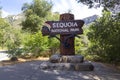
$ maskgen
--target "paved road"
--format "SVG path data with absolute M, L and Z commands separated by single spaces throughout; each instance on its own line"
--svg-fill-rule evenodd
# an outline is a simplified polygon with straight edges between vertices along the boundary
M 41 70 L 40 68 L 40 64 L 44 61 L 30 61 L 32 62 L 21 63 L 13 65 L 7 66 L 2 67 L 1 65 L 0 70 L 0 80 L 120 80 L 120 72 L 105 66 L 106 65 L 104 65 L 100 63 L 93 63 L 94 67 L 95 65 L 95 70 L 93 71 L 68 71 L 52 70 Z

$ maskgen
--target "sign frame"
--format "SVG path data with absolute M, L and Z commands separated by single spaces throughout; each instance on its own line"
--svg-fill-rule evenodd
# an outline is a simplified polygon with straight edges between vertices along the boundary
M 74 34 L 82 34 L 83 33 L 82 26 L 84 25 L 84 21 L 82 20 L 67 20 L 63 21 L 46 21 L 43 27 L 42 28 L 42 34 L 45 35 L 56 35 L 58 34 L 63 35 L 76 33 Z

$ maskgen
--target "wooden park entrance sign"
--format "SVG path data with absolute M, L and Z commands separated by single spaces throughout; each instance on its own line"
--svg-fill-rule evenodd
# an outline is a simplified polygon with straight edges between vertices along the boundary
M 42 32 L 43 36 L 49 35 L 51 37 L 56 37 L 60 42 L 60 55 L 75 55 L 74 41 L 76 36 L 79 34 L 82 34 L 83 32 L 82 27 L 84 23 L 84 21 L 82 20 L 74 20 L 74 16 L 73 14 L 65 13 L 66 14 L 61 14 L 60 17 L 60 21 L 46 21 L 43 27 L 42 28 Z M 60 34 L 60 38 L 59 38 L 55 35 Z
M 47 69 L 58 69 L 65 70 L 63 69 L 68 70 L 75 70 L 79 71 L 81 70 L 90 71 L 94 69 L 94 67 L 91 63 L 87 62 L 84 62 L 84 57 L 80 55 L 75 55 L 75 50 L 74 43 L 75 37 L 80 37 L 76 35 L 84 33 L 83 32 L 82 27 L 84 23 L 84 21 L 80 20 L 74 20 L 74 16 L 73 14 L 65 13 L 66 14 L 61 14 L 60 17 L 60 21 L 46 21 L 43 27 L 42 28 L 42 32 L 43 36 L 45 36 L 49 35 L 51 37 L 56 37 L 60 42 L 60 54 L 55 54 L 50 57 L 49 61 L 50 61 L 48 65 L 48 62 L 46 63 L 41 64 L 42 67 L 40 68 Z M 56 35 L 60 34 L 60 38 L 56 36 Z M 52 64 L 55 63 L 57 64 Z

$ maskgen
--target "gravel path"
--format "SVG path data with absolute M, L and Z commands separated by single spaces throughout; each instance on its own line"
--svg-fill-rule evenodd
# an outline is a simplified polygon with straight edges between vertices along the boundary
M 112 68 L 106 66 L 101 63 L 93 63 L 93 64 L 95 67 L 94 71 L 68 71 L 52 70 L 41 70 L 40 68 L 40 64 L 44 61 L 33 61 L 29 62 L 21 63 L 18 64 L 6 66 L 1 66 L 0 69 L 0 80 L 120 80 L 120 72 L 113 69 L 110 69 Z

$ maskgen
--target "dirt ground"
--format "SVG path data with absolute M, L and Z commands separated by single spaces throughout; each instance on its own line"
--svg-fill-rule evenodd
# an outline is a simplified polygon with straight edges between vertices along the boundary
M 1 61 L 0 62 L 0 66 L 1 66 L 14 65 L 15 64 L 27 62 L 32 61 L 43 60 L 41 61 L 48 60 L 50 59 L 46 57 L 39 57 L 37 58 L 32 58 L 28 59 L 18 58 L 18 61 L 5 60 Z

